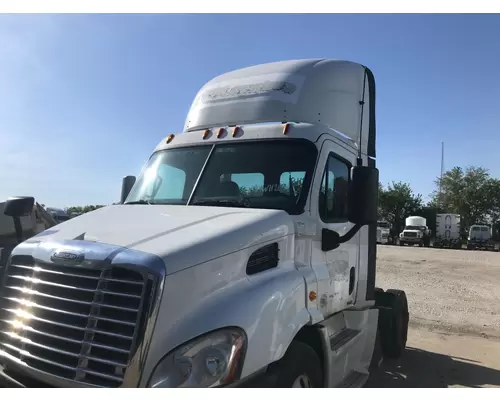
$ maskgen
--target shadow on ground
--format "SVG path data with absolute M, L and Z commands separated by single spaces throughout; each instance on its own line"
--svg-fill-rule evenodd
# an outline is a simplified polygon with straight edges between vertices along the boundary
M 408 347 L 401 360 L 385 360 L 378 370 L 372 373 L 365 387 L 376 388 L 417 388 L 421 387 L 430 388 L 440 388 L 454 386 L 472 387 L 493 386 L 500 386 L 500 370 L 492 369 L 484 366 L 473 360 L 468 360 Z

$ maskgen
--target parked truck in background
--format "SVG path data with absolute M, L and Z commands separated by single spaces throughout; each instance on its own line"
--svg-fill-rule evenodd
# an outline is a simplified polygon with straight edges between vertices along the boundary
M 390 233 L 391 227 L 390 223 L 386 221 L 377 221 L 377 243 L 380 244 L 391 244 L 392 242 Z
M 17 244 L 21 238 L 28 238 L 37 234 L 53 226 L 57 223 L 47 211 L 39 204 L 35 202 L 29 214 L 19 219 L 19 225 L 16 230 L 15 223 L 10 216 L 4 214 L 6 203 L 5 201 L 0 203 L 0 274 L 7 261 L 10 253 Z
M 472 225 L 469 230 L 467 242 L 467 250 L 495 250 L 495 246 L 494 242 L 492 238 L 492 231 L 490 226 L 486 225 Z
M 445 247 L 450 248 L 461 248 L 462 244 L 460 228 L 460 214 L 436 214 L 436 236 L 433 242 L 433 247 L 437 247 L 441 248 Z
M 66 221 L 70 219 L 71 217 L 66 211 L 60 208 L 52 207 L 47 207 L 46 209 L 58 223 L 61 223 Z
M 400 246 L 409 245 L 417 245 L 421 247 L 425 246 L 427 248 L 430 244 L 430 231 L 427 226 L 426 220 L 427 219 L 419 216 L 411 216 L 405 219 L 405 226 L 404 230 L 400 233 L 399 242 Z
M 0 377 L 9 386 L 94 387 L 354 387 L 364 385 L 372 369 L 377 367 L 383 357 L 400 357 L 406 346 L 409 316 L 405 292 L 375 288 L 377 214 L 379 177 L 375 159 L 375 83 L 373 73 L 363 65 L 345 61 L 299 60 L 260 65 L 234 71 L 215 78 L 201 89 L 190 108 L 183 134 L 172 134 L 160 141 L 137 180 L 131 176 L 123 179 L 121 204 L 104 207 L 65 222 L 18 245 L 10 257 L 0 290 L 0 331 L 7 333 L 0 338 Z M 17 198 L 9 202 L 6 213 L 16 219 L 30 207 L 31 198 Z

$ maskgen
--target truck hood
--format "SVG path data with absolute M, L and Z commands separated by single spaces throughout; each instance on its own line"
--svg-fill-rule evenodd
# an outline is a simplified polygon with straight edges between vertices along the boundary
M 31 238 L 28 242 L 36 242 L 76 240 L 104 243 L 128 248 L 156 255 L 164 260 L 168 274 L 199 264 L 248 247 L 289 235 L 294 233 L 293 219 L 284 211 L 276 210 L 166 205 L 112 205 L 80 216 L 55 226 Z

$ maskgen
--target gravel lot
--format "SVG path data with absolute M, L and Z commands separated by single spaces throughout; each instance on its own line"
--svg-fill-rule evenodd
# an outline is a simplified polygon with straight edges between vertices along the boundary
M 377 286 L 387 289 L 394 288 L 405 290 L 408 296 L 412 327 L 422 326 L 434 331 L 496 337 L 500 338 L 500 253 L 481 251 L 451 250 L 411 247 L 379 246 L 377 250 Z
M 384 362 L 381 369 L 371 377 L 367 387 L 500 387 L 500 253 L 480 251 L 450 250 L 410 247 L 378 246 L 377 273 L 377 286 L 387 289 L 392 288 L 406 290 L 410 311 L 410 328 L 407 351 L 401 360 Z

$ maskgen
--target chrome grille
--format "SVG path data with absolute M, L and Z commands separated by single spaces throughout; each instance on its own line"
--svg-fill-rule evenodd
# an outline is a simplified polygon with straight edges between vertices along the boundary
M 417 232 L 404 232 L 404 236 L 407 237 L 417 237 Z
M 96 268 L 77 266 L 64 266 L 46 263 L 35 263 L 32 257 L 15 256 L 5 275 L 0 302 L 0 348 L 19 360 L 38 370 L 71 380 L 96 386 L 117 387 L 122 384 L 127 367 L 143 332 L 145 311 L 150 304 L 148 298 L 152 292 L 152 282 L 149 277 L 135 270 L 119 266 Z

